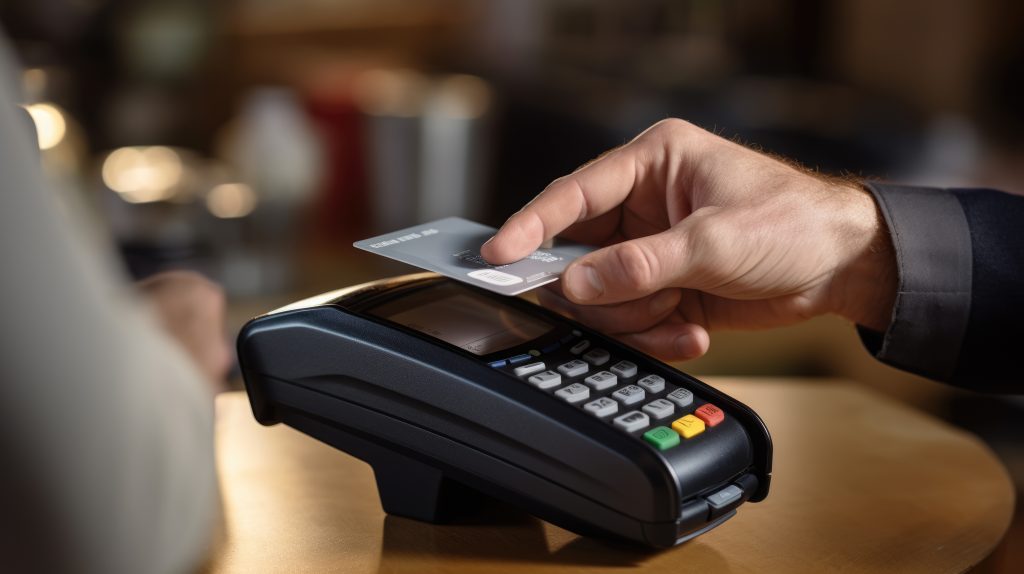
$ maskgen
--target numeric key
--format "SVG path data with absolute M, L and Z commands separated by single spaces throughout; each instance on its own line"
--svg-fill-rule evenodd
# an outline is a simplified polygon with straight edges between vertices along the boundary
M 666 398 L 680 407 L 687 407 L 693 403 L 693 393 L 687 389 L 677 388 L 668 394 Z
M 597 391 L 605 390 L 614 387 L 617 383 L 617 376 L 608 371 L 600 371 L 584 379 L 584 383 Z
M 613 419 L 613 424 L 617 427 L 629 432 L 640 430 L 649 426 L 649 419 L 648 415 L 639 411 L 631 411 Z
M 590 394 L 590 388 L 579 383 L 574 383 L 556 391 L 555 394 L 564 400 L 573 404 L 581 402 L 589 398 Z
M 643 406 L 642 410 L 655 419 L 663 419 L 672 416 L 676 406 L 671 402 L 665 399 L 657 399 Z
M 583 406 L 584 410 L 598 417 L 608 416 L 614 414 L 618 411 L 618 402 L 606 397 L 602 397 L 591 401 Z
M 563 364 L 557 367 L 557 369 L 564 377 L 576 377 L 587 373 L 589 369 L 589 364 L 584 361 L 576 359 Z
M 621 378 L 629 378 L 635 376 L 637 373 L 637 365 L 631 362 L 623 360 L 610 367 L 610 371 Z
M 664 390 L 665 386 L 665 380 L 660 376 L 651 374 L 644 377 L 637 381 L 637 384 L 643 388 L 648 392 L 652 394 L 658 393 Z
M 645 397 L 645 391 L 641 388 L 635 385 L 629 385 L 616 391 L 611 396 L 625 405 L 632 405 L 643 401 Z
M 583 355 L 583 359 L 595 366 L 602 366 L 610 360 L 610 355 L 608 351 L 600 348 L 594 348 Z
M 530 376 L 527 380 L 529 383 L 541 389 L 549 389 L 557 386 L 561 384 L 561 376 L 559 373 L 549 370 Z

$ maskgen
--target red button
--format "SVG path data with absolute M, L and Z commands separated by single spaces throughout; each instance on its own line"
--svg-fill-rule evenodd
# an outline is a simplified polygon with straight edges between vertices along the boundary
M 694 415 L 703 420 L 708 427 L 713 427 L 724 421 L 724 412 L 720 409 L 712 404 L 706 403 L 694 411 Z

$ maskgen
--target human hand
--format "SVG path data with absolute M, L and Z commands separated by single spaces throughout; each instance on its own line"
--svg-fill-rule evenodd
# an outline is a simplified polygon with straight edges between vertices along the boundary
M 141 281 L 137 285 L 145 299 L 149 301 L 156 311 L 163 326 L 187 351 L 202 371 L 215 385 L 215 390 L 223 390 L 225 377 L 231 365 L 231 351 L 224 333 L 225 315 L 225 297 L 221 287 L 197 273 L 184 271 L 171 271 L 156 274 Z
M 480 252 L 492 264 L 510 263 L 525 256 L 556 235 L 604 247 L 572 262 L 553 289 L 539 292 L 540 302 L 664 359 L 688 359 L 707 352 L 711 330 L 766 328 L 791 324 L 832 312 L 880 332 L 888 325 L 896 290 L 895 260 L 885 224 L 870 194 L 855 183 L 824 178 L 726 140 L 679 119 L 660 121 L 628 143 L 554 182 L 506 222 Z

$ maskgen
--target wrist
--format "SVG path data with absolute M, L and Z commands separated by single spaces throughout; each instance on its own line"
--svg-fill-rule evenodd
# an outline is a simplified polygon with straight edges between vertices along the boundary
M 861 326 L 883 333 L 890 323 L 898 286 L 898 274 L 895 253 L 887 224 L 873 194 L 858 183 L 845 182 L 841 186 L 845 195 L 846 207 L 840 210 L 842 235 L 841 242 L 845 254 L 833 278 L 830 293 L 831 311 Z

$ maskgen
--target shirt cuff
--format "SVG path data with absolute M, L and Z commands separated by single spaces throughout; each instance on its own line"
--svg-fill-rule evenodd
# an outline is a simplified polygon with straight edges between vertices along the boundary
M 970 313 L 972 272 L 971 239 L 968 224 L 959 201 L 947 190 L 867 182 L 865 186 L 874 196 L 887 223 L 895 253 L 898 273 L 898 289 L 890 324 L 884 333 L 877 333 L 858 325 L 858 330 L 864 345 L 878 359 L 895 367 L 937 380 L 950 381 L 955 372 Z

